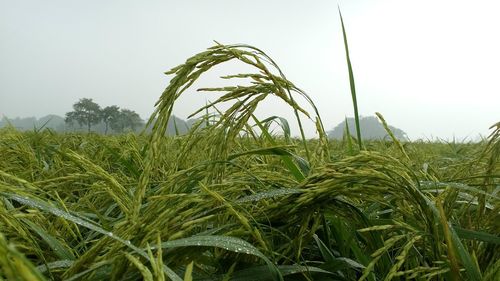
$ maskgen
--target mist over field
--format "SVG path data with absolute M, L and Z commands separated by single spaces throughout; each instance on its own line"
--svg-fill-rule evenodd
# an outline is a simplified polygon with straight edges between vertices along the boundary
M 380 111 L 390 124 L 405 131 L 410 139 L 478 140 L 478 135 L 487 136 L 491 131 L 487 129 L 499 119 L 500 88 L 496 75 L 500 61 L 498 36 L 494 36 L 500 23 L 495 11 L 500 10 L 496 1 L 476 1 L 472 4 L 466 1 L 316 1 L 312 4 L 304 1 L 254 1 L 249 5 L 234 1 L 150 1 L 143 3 L 132 1 L 2 1 L 0 5 L 0 117 L 41 117 L 51 114 L 64 116 L 80 98 L 90 98 L 102 105 L 114 105 L 136 111 L 143 120 L 149 118 L 159 97 L 171 78 L 163 73 L 193 55 L 215 44 L 214 40 L 223 44 L 244 43 L 259 47 L 272 57 L 291 81 L 306 92 L 316 104 L 327 129 L 332 129 L 348 117 L 354 117 L 337 3 L 344 15 L 358 97 L 360 115 L 369 117 Z M 231 73 L 244 73 L 247 69 L 242 64 L 228 63 L 205 75 L 176 105 L 173 114 L 185 120 L 196 108 L 216 99 L 217 93 L 196 93 L 195 88 L 227 85 L 217 77 Z M 271 100 L 262 103 L 257 112 L 262 119 L 276 114 L 291 120 L 294 115 L 284 103 Z M 306 121 L 303 126 L 307 137 L 316 137 L 314 122 Z M 292 122 L 292 135 L 299 136 L 298 125 Z

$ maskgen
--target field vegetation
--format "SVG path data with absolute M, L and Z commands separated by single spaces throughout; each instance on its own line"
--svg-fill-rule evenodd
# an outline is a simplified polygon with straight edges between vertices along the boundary
M 478 143 L 454 143 L 402 142 L 393 136 L 391 141 L 363 141 L 359 128 L 350 128 L 358 137 L 353 139 L 348 132 L 343 140 L 335 141 L 328 140 L 320 117 L 311 99 L 287 79 L 270 57 L 252 46 L 217 44 L 169 71 L 173 77 L 158 101 L 150 122 L 152 133 L 143 135 L 127 134 L 110 136 L 78 133 L 59 134 L 48 130 L 21 132 L 8 128 L 0 130 L 0 280 L 408 280 L 497 280 L 500 275 L 500 194 L 500 123 L 491 128 L 491 135 Z M 187 135 L 166 136 L 165 132 L 176 100 L 205 72 L 217 65 L 230 60 L 237 60 L 254 68 L 256 72 L 224 77 L 231 80 L 247 79 L 248 84 L 200 90 L 221 93 L 217 99 L 197 111 L 202 117 Z M 274 116 L 264 119 L 257 118 L 254 113 L 260 103 L 270 96 L 277 97 L 294 111 L 301 137 L 291 137 L 289 120 Z M 318 138 L 307 140 L 302 131 L 303 122 L 315 122 Z M 352 70 L 349 66 L 354 105 L 356 99 Z M 229 104 L 226 110 L 219 110 L 222 104 Z M 382 115 L 377 115 L 388 130 Z

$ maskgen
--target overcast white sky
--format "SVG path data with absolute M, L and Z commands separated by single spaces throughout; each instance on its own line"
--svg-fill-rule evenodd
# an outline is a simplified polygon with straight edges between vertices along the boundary
M 331 129 L 347 116 L 353 116 L 337 3 L 341 8 L 346 26 L 357 89 L 360 114 L 367 116 L 380 111 L 389 123 L 404 130 L 412 139 L 438 137 L 448 139 L 476 138 L 478 134 L 487 135 L 489 126 L 500 120 L 500 1 L 421 0 L 351 1 L 271 1 L 201 0 L 197 1 L 51 0 L 0 0 L 0 116 L 41 117 L 48 114 L 64 115 L 80 97 L 92 98 L 102 106 L 114 105 L 135 110 L 146 120 L 153 111 L 153 106 L 170 80 L 163 72 L 185 61 L 188 57 L 213 45 L 213 39 L 225 44 L 246 43 L 263 49 L 278 63 L 289 79 L 309 94 L 317 105 L 327 129 Z M 192 92 L 181 99 L 174 113 L 182 119 L 213 96 Z M 287 107 L 274 101 L 262 105 L 261 117 L 280 115 L 293 121 L 293 115 Z M 198 86 L 217 86 L 219 81 L 210 75 Z M 240 71 L 237 65 L 228 65 L 224 71 Z M 307 134 L 313 137 L 313 123 L 307 123 Z

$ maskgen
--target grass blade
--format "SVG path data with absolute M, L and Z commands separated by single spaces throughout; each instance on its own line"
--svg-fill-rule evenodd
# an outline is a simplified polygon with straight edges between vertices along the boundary
M 281 158 L 287 168 L 297 181 L 302 181 L 305 177 L 305 175 L 303 171 L 292 161 L 291 157 L 286 155 L 282 155 Z M 272 145 L 276 145 L 276 143 L 274 139 L 262 123 L 256 117 L 252 115 L 253 119 L 262 131 L 262 132 L 266 138 Z
M 454 226 L 453 228 L 456 233 L 460 238 L 465 239 L 480 241 L 493 244 L 500 245 L 500 238 L 499 236 L 484 232 L 465 229 L 460 227 Z
M 253 281 L 257 279 L 263 281 L 272 280 L 272 277 L 269 272 L 265 266 L 257 266 L 238 271 L 234 273 L 231 279 L 233 281 Z M 310 266 L 292 265 L 282 265 L 277 267 L 280 272 L 282 276 L 286 276 L 301 273 L 305 274 L 318 273 L 332 275 L 332 273 L 317 267 Z
M 353 101 L 354 114 L 356 126 L 356 130 L 359 149 L 362 150 L 363 148 L 360 125 L 358 109 L 356 93 L 355 84 L 352 66 L 350 58 L 349 53 L 347 38 L 344 24 L 343 20 L 342 15 L 339 7 L 339 13 L 341 21 L 343 36 L 347 63 L 349 75 L 349 79 L 352 99 Z
M 72 252 L 67 249 L 64 245 L 51 235 L 42 228 L 34 223 L 26 219 L 23 219 L 24 224 L 25 223 L 39 235 L 49 246 L 60 259 L 65 260 L 74 260 L 75 258 Z
M 274 280 L 283 280 L 283 277 L 276 267 L 265 255 L 252 245 L 244 240 L 235 237 L 214 235 L 210 235 L 208 236 L 194 236 L 165 242 L 161 243 L 161 247 L 167 249 L 172 248 L 193 246 L 196 247 L 212 247 L 221 248 L 233 252 L 257 256 L 266 262 L 269 272 L 272 273 Z
M 456 252 L 460 258 L 464 266 L 466 271 L 466 275 L 468 276 L 467 280 L 478 281 L 482 280 L 482 276 L 480 270 L 477 266 L 470 254 L 464 246 L 460 240 L 458 236 L 453 227 L 450 227 L 448 224 L 446 225 L 449 229 L 451 239 Z
M 185 272 L 184 279 L 183 281 L 193 281 L 192 273 L 193 269 L 194 262 L 190 262 L 187 267 Z

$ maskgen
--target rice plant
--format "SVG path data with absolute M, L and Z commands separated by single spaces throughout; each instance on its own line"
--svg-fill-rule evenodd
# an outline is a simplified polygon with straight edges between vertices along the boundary
M 358 131 L 358 149 L 354 148 L 349 135 L 347 142 L 328 141 L 318 110 L 307 94 L 287 79 L 275 62 L 260 49 L 246 45 L 217 45 L 193 56 L 167 73 L 174 76 L 156 104 L 156 109 L 149 122 L 153 129 L 151 134 L 107 136 L 92 134 L 57 134 L 47 130 L 22 133 L 11 128 L 0 129 L 0 280 L 396 280 L 407 279 L 430 280 L 497 280 L 500 275 L 499 178 L 500 124 L 493 125 L 490 137 L 476 144 L 426 143 L 367 141 L 363 143 Z M 256 72 L 222 77 L 231 80 L 247 79 L 251 84 L 199 89 L 206 94 L 219 93 L 218 98 L 192 114 L 205 113 L 187 135 L 167 136 L 165 132 L 176 100 L 202 75 L 213 67 L 231 60 L 237 60 L 252 67 Z M 272 96 L 289 105 L 295 114 L 301 137 L 291 138 L 289 121 L 277 116 L 259 117 L 254 114 L 260 103 Z M 307 141 L 302 130 L 303 122 L 314 122 L 319 138 Z M 272 133 L 272 124 L 278 124 L 284 134 Z M 231 104 L 226 111 L 219 110 L 220 104 Z M 302 106 L 296 100 L 306 100 Z

